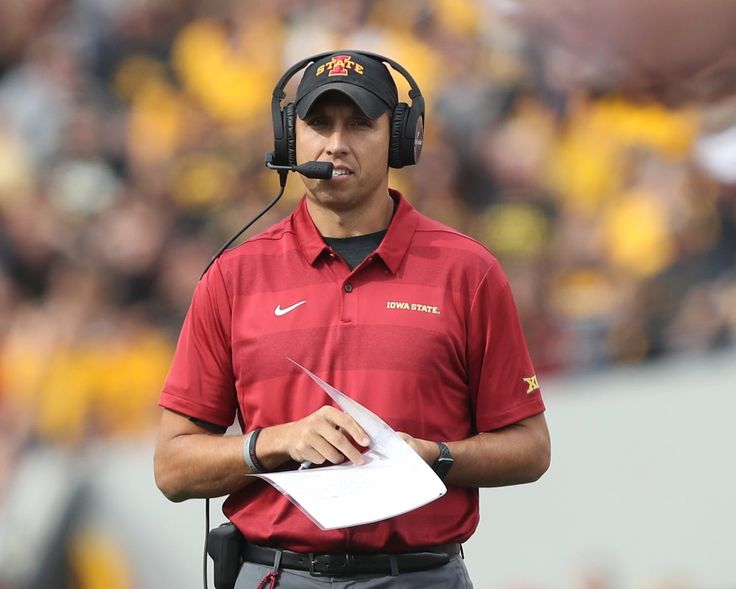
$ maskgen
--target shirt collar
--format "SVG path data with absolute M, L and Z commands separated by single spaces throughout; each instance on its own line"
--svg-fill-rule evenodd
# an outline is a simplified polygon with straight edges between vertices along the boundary
M 389 189 L 390 195 L 397 204 L 395 212 L 384 237 L 376 252 L 391 272 L 396 273 L 408 249 L 419 221 L 419 214 L 416 210 L 398 190 Z M 306 206 L 306 196 L 302 198 L 292 216 L 292 223 L 301 249 L 308 264 L 314 265 L 322 254 L 330 251 L 313 222 Z
M 376 251 L 391 272 L 395 275 L 407 252 L 413 238 L 420 217 L 418 212 L 400 192 L 389 188 L 389 193 L 396 203 L 396 210 L 384 238 Z

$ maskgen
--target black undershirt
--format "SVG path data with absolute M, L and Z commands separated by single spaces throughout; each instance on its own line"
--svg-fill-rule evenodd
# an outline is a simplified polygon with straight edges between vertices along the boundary
M 386 229 L 378 232 L 356 236 L 343 238 L 323 237 L 324 241 L 338 254 L 343 258 L 351 270 L 358 266 L 370 254 L 376 250 L 386 233 Z

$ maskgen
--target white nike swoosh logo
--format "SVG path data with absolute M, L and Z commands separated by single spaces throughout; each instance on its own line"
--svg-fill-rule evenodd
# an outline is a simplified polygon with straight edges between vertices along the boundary
M 308 301 L 304 300 L 282 309 L 279 303 L 275 309 L 273 313 L 277 316 L 281 316 L 286 314 L 304 304 Z

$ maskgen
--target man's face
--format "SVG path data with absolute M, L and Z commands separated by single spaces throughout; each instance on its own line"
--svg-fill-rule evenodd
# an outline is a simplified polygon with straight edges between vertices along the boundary
M 339 92 L 327 92 L 317 100 L 303 121 L 297 117 L 296 124 L 296 140 L 297 162 L 302 163 L 314 160 L 334 163 L 335 176 L 329 180 L 303 179 L 308 195 L 315 204 L 337 211 L 356 210 L 374 199 L 385 199 L 388 191 L 388 178 L 389 116 L 385 113 L 376 119 L 368 119 L 350 98 Z

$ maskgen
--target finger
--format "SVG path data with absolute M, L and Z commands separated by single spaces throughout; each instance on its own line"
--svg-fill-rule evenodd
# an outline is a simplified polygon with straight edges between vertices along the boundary
M 322 464 L 326 461 L 336 464 L 342 463 L 346 457 L 344 453 L 328 439 L 318 435 L 313 441 L 312 448 L 319 456 L 319 460 L 314 463 Z
M 348 436 L 360 445 L 364 447 L 368 447 L 371 441 L 369 437 L 357 422 L 352 417 L 345 413 L 341 412 L 338 412 L 329 416 L 335 427 L 340 429 Z
M 409 435 L 403 432 L 396 432 L 415 452 L 420 453 L 416 439 Z
M 294 460 L 298 462 L 308 461 L 316 465 L 320 465 L 329 462 L 336 464 L 342 462 L 345 458 L 342 453 L 320 435 L 315 433 L 301 440 L 295 448 L 295 452 L 291 455 Z
M 363 460 L 361 451 L 355 447 L 350 438 L 342 432 L 340 428 L 331 428 L 330 431 L 325 433 L 325 439 L 347 459 L 356 464 L 362 464 L 364 460 Z
M 354 446 L 352 439 L 358 444 L 367 447 L 370 443 L 370 439 L 356 421 L 350 416 L 336 408 L 329 406 L 324 406 L 308 417 L 312 434 L 323 438 L 341 454 L 341 461 L 346 458 L 357 464 L 363 464 L 361 451 Z M 337 463 L 330 451 L 310 436 L 310 443 L 322 453 L 327 459 Z
M 297 442 L 290 453 L 291 458 L 295 461 L 300 463 L 306 461 L 316 464 L 322 464 L 326 458 L 314 447 L 314 439 L 310 437 L 308 438 L 305 437 Z

